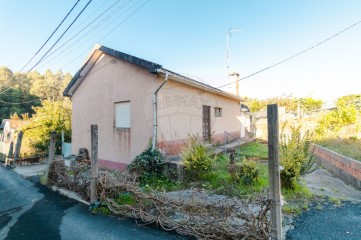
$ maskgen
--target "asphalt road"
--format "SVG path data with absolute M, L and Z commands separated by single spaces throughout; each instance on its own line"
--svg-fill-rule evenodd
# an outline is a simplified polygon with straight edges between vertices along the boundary
M 24 179 L 11 170 L 0 167 L 0 239 L 17 240 L 49 240 L 47 239 L 55 240 L 60 239 L 69 240 L 73 239 L 80 240 L 105 239 L 109 240 L 142 239 L 152 240 L 169 239 L 188 239 L 175 234 L 168 233 L 158 229 L 148 227 L 138 226 L 134 221 L 113 217 L 98 215 L 94 215 L 89 212 L 87 206 L 66 198 L 37 183 Z
M 287 233 L 286 239 L 291 240 L 317 240 L 315 239 L 324 240 L 361 240 L 361 204 L 359 203 L 343 202 L 343 204 L 339 206 L 335 206 L 331 203 L 324 204 L 322 209 L 317 209 L 314 205 L 310 210 L 303 213 L 296 220 L 294 224 L 294 228 Z

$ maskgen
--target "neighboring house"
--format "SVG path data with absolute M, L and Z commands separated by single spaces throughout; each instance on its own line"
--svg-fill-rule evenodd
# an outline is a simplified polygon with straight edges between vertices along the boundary
M 0 137 L 0 141 L 3 142 L 8 142 L 10 141 L 11 133 L 10 123 L 10 119 L 3 119 L 0 126 L 0 130 L 1 132 Z
M 225 130 L 236 138 L 240 138 L 240 98 L 216 88 L 165 69 L 161 65 L 151 62 L 102 46 L 96 46 L 87 59 L 85 63 L 76 74 L 64 91 L 65 96 L 71 97 L 72 103 L 72 152 L 76 154 L 79 148 L 86 148 L 90 150 L 90 124 L 98 124 L 98 157 L 100 166 L 110 168 L 125 169 L 133 159 L 151 144 L 158 147 L 168 155 L 179 154 L 190 135 L 199 135 L 205 142 L 222 143 Z

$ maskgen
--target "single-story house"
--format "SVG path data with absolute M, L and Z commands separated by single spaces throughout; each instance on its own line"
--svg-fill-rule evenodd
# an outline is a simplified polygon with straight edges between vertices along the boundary
M 158 64 L 102 46 L 97 45 L 90 54 L 84 64 L 75 75 L 64 91 L 65 96 L 71 97 L 72 105 L 72 153 L 76 154 L 79 148 L 86 148 L 90 150 L 91 143 L 90 130 L 91 124 L 98 124 L 98 157 L 99 165 L 108 168 L 125 169 L 130 162 L 150 144 L 161 149 L 168 155 L 174 155 L 179 154 L 190 135 L 198 135 L 206 142 L 223 143 L 225 130 L 236 138 L 240 138 L 240 98 L 236 96 L 166 69 Z

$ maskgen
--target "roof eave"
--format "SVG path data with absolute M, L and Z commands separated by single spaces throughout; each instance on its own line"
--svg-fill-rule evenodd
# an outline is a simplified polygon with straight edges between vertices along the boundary
M 171 75 L 171 79 L 177 82 L 189 85 L 196 88 L 209 92 L 228 98 L 233 99 L 231 100 L 241 101 L 241 97 L 232 94 L 211 86 L 207 84 L 205 84 L 195 80 L 176 73 L 163 68 L 157 70 L 158 73 L 162 73 L 164 74 L 167 72 L 170 77 Z

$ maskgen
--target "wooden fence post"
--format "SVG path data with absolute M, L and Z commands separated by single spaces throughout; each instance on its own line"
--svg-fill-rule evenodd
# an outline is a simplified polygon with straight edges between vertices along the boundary
M 271 203 L 270 218 L 270 240 L 282 240 L 282 224 L 281 201 L 281 188 L 280 175 L 279 152 L 279 133 L 278 112 L 278 108 L 277 104 L 272 104 L 267 106 L 268 137 L 268 154 L 269 158 L 268 162 L 269 174 L 270 196 Z
M 23 131 L 20 131 L 17 137 L 16 145 L 15 150 L 13 161 L 13 167 L 16 167 L 16 161 L 19 157 L 20 153 L 22 140 L 23 136 Z
M 57 134 L 56 131 L 53 131 L 51 132 L 50 141 L 49 149 L 48 160 L 47 172 L 46 177 L 47 181 L 47 185 L 50 185 L 50 180 L 49 175 L 50 167 L 53 161 L 55 153 L 55 149 L 56 137 Z
M 98 171 L 98 167 L 97 163 L 98 159 L 98 125 L 94 124 L 96 125 L 91 125 L 91 174 L 90 193 L 90 202 L 91 204 L 97 201 L 97 191 Z

